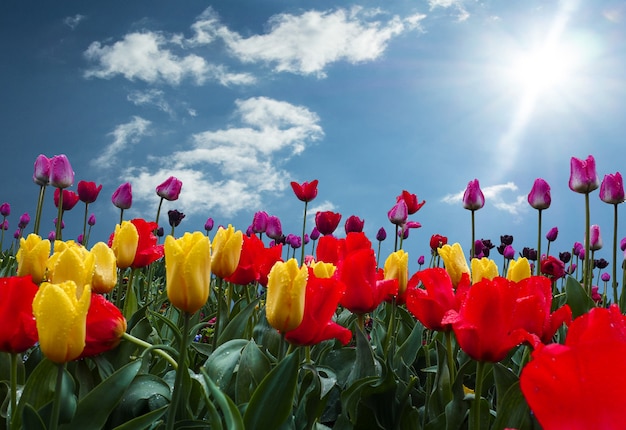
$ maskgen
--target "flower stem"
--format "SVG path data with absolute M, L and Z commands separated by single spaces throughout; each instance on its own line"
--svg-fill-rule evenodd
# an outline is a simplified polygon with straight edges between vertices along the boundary
M 300 264 L 304 266 L 305 248 L 305 241 L 306 223 L 306 219 L 308 202 L 306 201 L 305 201 L 303 221 L 303 226 L 301 240 L 301 257 Z
M 583 284 L 586 294 L 591 297 L 591 285 L 592 281 L 591 274 L 591 259 L 589 254 L 590 248 L 590 210 L 589 193 L 585 193 L 585 255 L 583 271 Z
M 470 261 L 472 260 L 471 259 L 475 258 L 475 212 L 473 209 L 471 212 L 471 246 Z
M 217 303 L 216 316 L 212 342 L 213 352 L 217 347 L 217 341 L 219 334 L 220 324 L 221 304 L 223 293 L 223 289 L 222 278 L 216 276 L 216 280 L 218 287 L 218 291 L 216 299 Z
M 485 363 L 479 360 L 477 363 L 476 371 L 475 396 L 474 402 L 472 408 L 473 430 L 480 430 L 481 414 L 481 396 L 483 379 Z
M 541 241 L 542 219 L 542 210 L 538 208 L 538 222 L 537 245 L 537 260 L 535 270 L 536 268 L 536 275 L 538 276 L 540 275 L 541 267 L 540 269 L 541 263 Z
M 62 227 L 63 205 L 63 190 L 59 188 L 58 212 L 56 225 L 55 240 L 62 240 Z
M 87 247 L 87 228 L 88 212 L 88 208 L 89 204 L 85 203 L 84 221 L 83 230 L 83 238 L 82 243 L 84 247 Z
M 395 328 L 396 306 L 397 308 L 396 300 L 396 296 L 392 297 L 391 306 L 390 316 L 387 333 L 384 352 L 387 355 L 391 349 L 392 353 L 394 348 L 393 341 L 395 337 L 394 332 Z
M 452 385 L 456 377 L 456 369 L 453 351 L 452 338 L 452 332 L 449 330 L 445 332 L 446 345 L 448 366 L 450 377 L 450 381 Z
M 159 355 L 167 361 L 171 365 L 173 369 L 178 369 L 178 364 L 168 353 L 161 349 L 149 343 L 130 334 L 126 332 L 122 334 L 122 338 L 128 341 L 145 348 L 152 348 L 155 352 L 155 353 Z
M 178 361 L 178 367 L 176 371 L 176 375 L 170 409 L 168 413 L 167 430 L 173 430 L 175 426 L 177 410 L 181 401 L 181 397 L 183 389 L 183 375 L 188 371 L 188 367 L 186 363 L 187 359 L 187 346 L 189 335 L 189 328 L 190 314 L 187 312 L 183 312 L 183 325 L 181 334 L 180 351 Z
M 10 414 L 7 418 L 7 423 L 10 425 L 14 418 L 17 406 L 17 365 L 18 353 L 10 353 L 10 393 L 11 397 L 10 404 Z
M 38 200 L 36 213 L 34 227 L 34 234 L 38 235 L 39 233 L 39 229 L 40 225 L 41 215 L 46 188 L 46 185 L 42 185 L 40 188 L 39 196 Z
M 160 198 L 162 199 L 160 199 L 157 211 L 155 222 L 157 224 L 157 228 L 158 228 L 158 224 L 160 215 L 161 208 L 163 200 L 163 197 Z
M 613 235 L 613 257 L 612 276 L 613 298 L 613 303 L 618 303 L 618 296 L 617 289 L 618 285 L 616 275 L 617 277 L 617 241 L 618 219 L 618 205 L 614 204 L 614 212 Z
M 59 421 L 62 398 L 62 387 L 65 369 L 65 363 L 57 364 L 57 374 L 53 406 L 50 421 L 49 430 L 56 430 L 58 426 L 58 421 Z

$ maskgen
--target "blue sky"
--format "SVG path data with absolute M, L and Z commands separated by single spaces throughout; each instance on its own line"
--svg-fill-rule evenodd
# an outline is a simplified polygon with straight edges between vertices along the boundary
M 162 210 L 177 209 L 188 215 L 176 231 L 202 230 L 206 217 L 245 230 L 257 209 L 281 217 L 285 232 L 300 233 L 303 205 L 294 196 L 288 182 L 319 179 L 319 193 L 308 211 L 329 210 L 365 218 L 365 230 L 372 238 L 381 226 L 393 231 L 386 214 L 404 188 L 428 203 L 410 218 L 423 224 L 404 244 L 413 261 L 428 251 L 429 236 L 437 232 L 470 247 L 470 213 L 461 207 L 460 196 L 469 181 L 477 177 L 486 195 L 486 206 L 477 213 L 477 236 L 498 243 L 500 235 L 513 234 L 515 249 L 536 246 L 536 214 L 525 199 L 536 177 L 546 178 L 552 188 L 552 207 L 544 212 L 544 232 L 556 225 L 561 233 L 552 250 L 567 250 L 584 236 L 584 197 L 568 190 L 569 158 L 595 156 L 600 177 L 623 169 L 625 158 L 626 66 L 626 7 L 622 1 L 527 1 L 523 2 L 452 0 L 348 1 L 187 1 L 137 0 L 105 2 L 66 1 L 49 5 L 31 1 L 4 3 L 0 17 L 0 49 L 5 59 L 0 66 L 0 138 L 4 151 L 0 200 L 12 204 L 11 235 L 22 212 L 34 213 L 39 188 L 30 180 L 36 155 L 67 154 L 79 179 L 103 184 L 101 196 L 91 207 L 98 220 L 91 239 L 106 240 L 119 216 L 109 198 L 119 184 L 130 181 L 135 201 L 126 216 L 154 219 L 158 202 L 154 188 L 172 174 L 184 182 L 180 200 L 165 203 Z M 608 260 L 613 208 L 599 200 L 597 190 L 592 196 L 591 221 L 602 229 Z M 65 240 L 82 232 L 82 205 L 65 214 Z M 51 230 L 55 212 L 49 191 L 41 233 Z M 619 238 L 626 236 L 626 220 L 622 216 Z

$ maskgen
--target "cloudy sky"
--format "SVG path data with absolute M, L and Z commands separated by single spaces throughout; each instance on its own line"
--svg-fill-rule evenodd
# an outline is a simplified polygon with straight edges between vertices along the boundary
M 308 211 L 329 210 L 365 218 L 365 230 L 372 238 L 381 226 L 393 231 L 386 214 L 404 188 L 427 202 L 411 219 L 423 225 L 404 243 L 413 260 L 428 252 L 429 236 L 437 232 L 470 247 L 470 213 L 462 208 L 460 196 L 469 181 L 478 178 L 487 198 L 486 206 L 477 213 L 477 236 L 498 243 L 501 234 L 515 235 L 514 247 L 536 246 L 536 213 L 525 200 L 535 178 L 542 177 L 552 185 L 552 207 L 543 213 L 545 230 L 556 225 L 561 233 L 554 247 L 567 250 L 584 236 L 584 197 L 568 190 L 570 157 L 596 156 L 599 177 L 625 169 L 626 103 L 626 6 L 620 0 L 508 1 L 443 0 L 357 1 L 185 1 L 143 0 L 103 2 L 64 1 L 50 6 L 28 0 L 5 4 L 0 18 L 0 47 L 4 59 L 0 65 L 0 139 L 3 148 L 0 201 L 12 204 L 10 235 L 21 212 L 34 213 L 39 188 L 31 180 L 36 155 L 67 154 L 77 178 L 104 184 L 99 200 L 90 207 L 98 218 L 91 237 L 106 240 L 119 216 L 109 197 L 122 182 L 132 183 L 134 201 L 126 216 L 154 219 L 158 203 L 155 187 L 173 174 L 184 182 L 180 200 L 165 203 L 162 210 L 177 209 L 187 214 L 177 231 L 202 230 L 207 218 L 245 230 L 257 209 L 281 217 L 285 232 L 300 233 L 303 204 L 294 197 L 288 182 L 319 179 L 319 193 Z M 591 222 L 601 225 L 608 259 L 613 208 L 599 201 L 597 191 L 592 196 Z M 65 214 L 65 240 L 82 232 L 82 205 Z M 51 230 L 55 211 L 48 192 L 41 233 Z M 622 218 L 620 238 L 626 235 L 626 218 Z

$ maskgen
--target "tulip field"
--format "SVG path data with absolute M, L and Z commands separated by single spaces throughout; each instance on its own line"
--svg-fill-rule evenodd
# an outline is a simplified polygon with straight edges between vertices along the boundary
M 571 159 L 569 187 L 586 207 L 585 242 L 576 243 L 570 252 L 549 253 L 558 231 L 542 229 L 541 216 L 551 205 L 550 185 L 540 177 L 534 183 L 527 200 L 538 215 L 538 245 L 515 255 L 511 236 L 502 236 L 500 246 L 474 238 L 474 220 L 486 202 L 478 180 L 469 181 L 462 203 L 472 221 L 472 242 L 463 245 L 438 234 L 430 237 L 430 254 L 413 273 L 403 243 L 409 229 L 420 227 L 415 217 L 425 203 L 404 189 L 388 212 L 390 234 L 382 227 L 374 238 L 365 235 L 362 220 L 354 215 L 345 220 L 345 234 L 338 229 L 342 216 L 333 212 L 307 213 L 309 203 L 318 196 L 318 180 L 292 184 L 294 203 L 303 206 L 302 233 L 284 235 L 279 218 L 258 210 L 248 227 L 215 226 L 210 217 L 201 231 L 176 231 L 185 214 L 168 211 L 169 232 L 159 228 L 162 200 L 177 200 L 184 184 L 173 176 L 155 188 L 159 203 L 156 219 L 126 219 L 124 211 L 132 206 L 131 184 L 122 184 L 111 196 L 120 216 L 108 242 L 89 243 L 90 228 L 96 223 L 88 211 L 103 186 L 80 180 L 73 192 L 74 173 L 66 155 L 35 159 L 33 179 L 40 192 L 33 223 L 26 213 L 20 218 L 14 244 L 4 245 L 5 226 L 11 214 L 9 202 L 0 205 L 2 241 L 0 259 L 0 419 L 5 429 L 309 429 L 519 429 L 626 429 L 626 294 L 622 293 L 626 269 L 618 249 L 626 250 L 626 240 L 617 239 L 618 206 L 626 199 L 621 173 L 608 174 L 600 181 L 593 157 Z M 589 196 L 595 193 L 615 210 L 611 262 L 593 258 L 600 245 L 598 227 L 589 220 Z M 77 241 L 62 237 L 63 213 L 81 202 L 85 208 L 83 230 Z M 57 230 L 44 237 L 38 234 L 46 190 L 53 187 Z M 381 256 L 380 242 L 393 240 L 393 252 Z M 610 287 L 600 291 L 596 279 L 601 279 Z

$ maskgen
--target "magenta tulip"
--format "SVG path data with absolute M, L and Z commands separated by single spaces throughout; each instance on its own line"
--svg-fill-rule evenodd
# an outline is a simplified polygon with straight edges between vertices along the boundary
M 129 209 L 132 205 L 132 188 L 130 183 L 126 182 L 118 187 L 115 191 L 112 196 L 112 203 L 120 209 Z
M 549 208 L 551 201 L 550 186 L 545 180 L 541 178 L 537 178 L 534 182 L 533 186 L 527 198 L 529 203 L 534 209 L 541 210 Z
M 484 206 L 485 202 L 484 194 L 480 188 L 478 179 L 474 179 L 468 183 L 468 185 L 464 193 L 462 201 L 463 201 L 463 207 L 468 210 L 474 211 L 480 209 Z
M 41 153 L 36 159 L 34 165 L 34 169 L 33 180 L 37 185 L 44 186 L 48 185 L 50 178 L 50 159 Z
M 600 186 L 600 199 L 605 202 L 611 204 L 618 204 L 624 202 L 625 198 L 625 193 L 622 175 L 618 172 L 614 174 L 609 174 L 605 175 L 603 180 Z
M 183 185 L 181 181 L 173 176 L 170 176 L 166 181 L 156 187 L 156 192 L 158 196 L 166 200 L 171 201 L 177 200 L 181 191 Z
M 599 180 L 596 171 L 595 159 L 590 154 L 585 161 L 574 157 L 571 158 L 571 172 L 569 182 L 569 186 L 571 190 L 579 193 L 586 194 L 598 188 L 599 184 Z
M 56 155 L 50 159 L 50 175 L 49 179 L 52 186 L 59 188 L 67 188 L 73 185 L 74 181 L 74 172 L 67 157 L 62 154 L 60 155 Z

